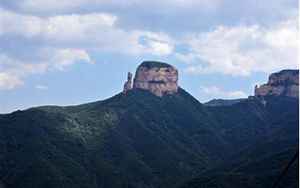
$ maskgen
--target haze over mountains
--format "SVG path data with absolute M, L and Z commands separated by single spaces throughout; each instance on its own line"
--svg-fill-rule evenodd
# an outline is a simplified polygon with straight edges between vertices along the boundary
M 58 106 L 44 106 L 0 115 L 0 186 L 7 188 L 58 188 L 62 187 L 83 188 L 128 188 L 211 187 L 238 188 L 242 187 L 257 188 L 271 187 L 278 178 L 282 170 L 298 151 L 299 109 L 298 110 L 299 70 L 287 70 L 271 75 L 267 84 L 256 88 L 255 95 L 246 99 L 235 101 L 229 104 L 203 105 L 177 84 L 179 76 L 176 68 L 166 63 L 150 61 L 140 64 L 132 82 L 132 75 L 128 74 L 128 79 L 124 86 L 124 91 L 106 100 L 75 106 L 62 107 Z M 280 187 L 291 188 L 298 188 L 298 159 L 280 182 Z

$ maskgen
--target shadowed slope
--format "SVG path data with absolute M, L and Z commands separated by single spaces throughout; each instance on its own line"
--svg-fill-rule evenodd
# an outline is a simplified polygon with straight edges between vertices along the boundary
M 227 107 L 206 107 L 201 104 L 184 90 L 179 89 L 178 93 L 161 97 L 157 97 L 149 92 L 141 90 L 131 90 L 126 95 L 119 94 L 107 100 L 76 106 L 63 107 L 47 106 L 12 113 L 0 116 L 0 180 L 9 188 L 57 187 L 118 188 L 125 187 L 140 188 L 163 187 L 172 187 L 180 185 L 198 175 L 216 169 L 220 172 L 232 164 L 234 158 L 248 172 L 246 160 L 251 156 L 260 156 L 252 160 L 259 162 L 268 156 L 277 156 L 285 149 L 297 146 L 298 131 L 297 100 L 286 98 L 269 98 L 266 107 L 257 100 L 247 100 Z

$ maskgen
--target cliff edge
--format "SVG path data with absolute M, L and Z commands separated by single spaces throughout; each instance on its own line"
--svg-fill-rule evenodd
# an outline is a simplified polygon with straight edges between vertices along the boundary
M 271 74 L 267 83 L 260 86 L 255 86 L 255 96 L 260 97 L 273 95 L 276 96 L 285 96 L 298 98 L 299 96 L 299 70 L 282 70 L 282 71 L 275 73 Z
M 178 70 L 174 67 L 169 64 L 161 62 L 155 61 L 145 61 L 139 65 L 136 71 L 133 83 L 133 85 L 132 89 L 141 89 L 146 90 L 152 93 L 157 96 L 161 97 L 167 94 L 172 94 L 177 93 L 178 89 Z M 131 89 L 131 77 L 128 76 L 128 79 L 124 87 L 124 93 Z

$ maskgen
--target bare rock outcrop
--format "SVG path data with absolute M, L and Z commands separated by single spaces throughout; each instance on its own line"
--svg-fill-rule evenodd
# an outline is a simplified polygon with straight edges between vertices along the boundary
M 127 76 L 127 80 L 124 85 L 123 93 L 125 94 L 130 90 L 132 89 L 132 73 L 128 72 Z
M 279 96 L 285 96 L 298 98 L 299 96 L 299 70 L 282 70 L 282 71 L 275 73 L 271 74 L 269 77 L 268 83 L 260 86 L 255 86 L 255 96 L 260 97 L 272 95 Z
M 155 95 L 160 97 L 165 95 L 168 94 L 173 94 L 177 92 L 178 88 L 178 73 L 177 69 L 170 65 L 166 63 L 159 62 L 153 61 L 145 61 L 141 64 L 140 64 L 136 71 L 136 72 L 133 85 L 133 89 L 140 89 L 147 90 L 154 94 Z

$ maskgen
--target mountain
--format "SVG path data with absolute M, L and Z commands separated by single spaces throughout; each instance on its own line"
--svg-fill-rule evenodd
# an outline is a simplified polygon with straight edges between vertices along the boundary
M 274 154 L 262 159 L 250 162 L 240 164 L 240 165 L 228 167 L 222 170 L 218 169 L 218 172 L 212 173 L 204 173 L 200 176 L 189 181 L 181 186 L 181 188 L 192 188 L 207 187 L 212 188 L 216 187 L 229 188 L 235 187 L 237 188 L 241 187 L 246 188 L 260 188 L 273 187 L 274 185 L 278 185 L 275 187 L 280 187 L 299 188 L 299 164 L 298 160 L 295 161 L 285 174 L 282 179 L 279 179 L 280 175 L 286 166 L 293 157 L 291 154 L 295 150 L 287 150 L 280 153 Z M 275 183 L 279 180 L 278 184 Z
M 137 187 L 157 187 L 161 186 L 168 187 L 193 175 L 208 167 L 213 161 L 207 155 L 218 156 L 222 151 L 216 150 L 222 146 L 215 145 L 220 142 L 218 136 L 213 136 L 209 115 L 197 101 L 181 89 L 178 94 L 160 98 L 148 92 L 140 90 L 132 90 L 125 95 L 119 94 L 107 100 L 94 103 L 70 107 L 44 107 L 36 108 L 0 116 L 0 126 L 2 149 L 0 175 L 4 183 L 9 187 L 122 187 L 126 186 Z M 207 143 L 203 143 L 191 137 L 202 136 L 201 140 Z M 198 126 L 201 122 L 202 126 Z
M 298 141 L 299 137 L 298 133 L 299 129 L 299 101 L 298 97 L 299 87 L 299 70 L 284 70 L 270 75 L 268 83 L 259 87 L 255 86 L 255 97 L 249 97 L 248 99 L 229 101 L 224 100 L 216 101 L 212 101 L 207 104 L 213 112 L 214 116 L 219 120 L 220 130 L 230 127 L 230 132 L 226 134 L 233 144 L 238 142 L 245 148 L 237 152 L 231 157 L 231 162 L 227 161 L 216 168 L 206 171 L 189 181 L 183 184 L 181 188 L 210 187 L 221 187 L 225 188 L 238 187 L 261 188 L 268 187 L 272 187 L 279 177 L 283 170 L 296 154 L 298 159 L 293 163 L 288 172 L 279 183 L 278 187 L 291 187 L 295 188 L 299 187 L 299 182 Z M 254 119 L 250 114 L 255 111 L 260 115 L 265 124 L 259 122 L 246 125 Z M 259 101 L 263 106 L 262 110 L 253 106 L 249 110 L 250 104 L 254 101 Z M 231 124 L 235 126 L 227 126 Z
M 213 99 L 205 103 L 204 104 L 204 105 L 209 106 L 230 106 L 240 102 L 244 100 L 247 100 L 245 99 Z
M 235 145 L 237 150 L 231 157 L 222 164 L 212 169 L 202 172 L 196 177 L 183 184 L 180 188 L 213 187 L 221 187 L 225 188 L 238 187 L 258 188 L 271 187 L 278 178 L 283 170 L 298 151 L 298 129 L 299 119 L 297 114 L 299 113 L 297 99 L 288 97 L 279 97 L 269 96 L 263 100 L 266 107 L 260 108 L 254 100 L 260 101 L 260 99 L 251 98 L 246 101 L 229 106 L 210 107 L 219 122 L 221 132 L 226 126 L 225 135 L 230 138 L 225 139 L 233 142 L 230 144 Z M 281 182 L 280 180 L 280 187 L 289 187 L 294 188 L 299 187 L 298 182 L 299 172 L 298 174 L 299 164 L 297 159 Z M 250 122 L 254 119 L 251 112 L 256 112 L 265 123 L 257 122 Z M 242 145 L 242 149 L 238 148 Z
M 137 70 L 133 83 L 130 75 L 125 84 L 124 91 L 106 100 L 75 106 L 62 107 L 58 106 L 44 106 L 16 112 L 0 115 L 0 187 L 11 188 L 33 188 L 37 187 L 52 188 L 68 187 L 77 188 L 156 188 L 179 187 L 195 187 L 206 184 L 214 188 L 206 180 L 222 185 L 226 183 L 236 187 L 253 187 L 257 184 L 268 185 L 275 180 L 282 167 L 298 149 L 298 99 L 286 96 L 277 96 L 251 97 L 235 104 L 222 106 L 206 106 L 200 103 L 177 84 L 178 72 L 173 66 L 159 62 L 149 61 L 141 64 Z M 298 172 L 294 165 L 289 171 L 288 176 L 289 180 L 285 187 L 294 187 L 298 181 L 294 174 Z M 259 177 L 254 182 L 251 177 Z

